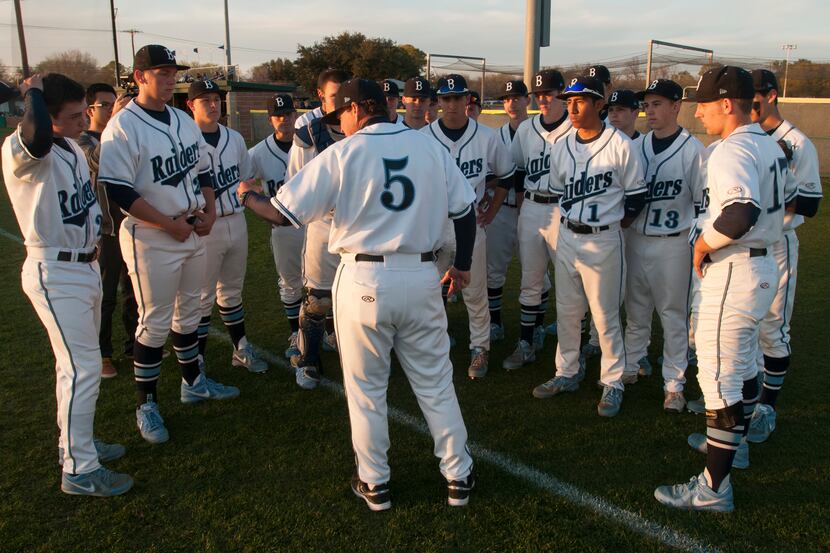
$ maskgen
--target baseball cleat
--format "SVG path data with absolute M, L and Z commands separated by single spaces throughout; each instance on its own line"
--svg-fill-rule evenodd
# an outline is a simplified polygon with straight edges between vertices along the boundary
M 591 344 L 592 343 L 588 343 L 583 346 L 582 350 L 582 354 L 586 359 L 590 359 L 594 357 L 600 356 L 602 352 L 600 346 Z
M 651 375 L 653 371 L 652 366 L 648 358 L 645 356 L 639 360 L 638 363 L 639 368 L 638 371 L 639 376 L 644 376 L 646 377 Z
M 576 377 L 571 377 L 557 376 L 534 388 L 533 393 L 533 397 L 540 399 L 546 399 L 565 392 L 574 392 L 578 390 L 579 386 L 579 382 Z
M 114 472 L 102 466 L 91 473 L 75 475 L 63 473 L 62 478 L 61 489 L 64 493 L 72 495 L 81 495 L 99 497 L 110 497 L 124 494 L 132 488 L 134 481 L 129 475 Z
M 750 467 L 748 444 L 746 441 L 742 440 L 736 451 L 733 461 L 732 468 L 739 469 L 745 469 Z M 707 438 L 705 434 L 699 433 L 693 433 L 688 436 L 687 441 L 688 445 L 693 449 L 701 453 L 706 454 L 708 450 L 707 443 Z
M 754 443 L 763 443 L 768 439 L 776 427 L 776 420 L 777 414 L 775 410 L 772 406 L 766 404 L 758 403 L 756 406 L 749 424 L 749 428 L 747 438 L 748 441 Z
M 324 332 L 322 343 L 322 350 L 325 352 L 337 352 L 338 350 L 336 335 L 335 333 Z
M 475 478 L 472 471 L 465 480 L 447 480 L 448 498 L 448 504 L 455 507 L 460 506 L 466 506 L 469 502 L 470 495 L 472 490 L 475 486 Z
M 288 338 L 289 346 L 285 351 L 285 358 L 290 359 L 295 356 L 300 356 L 301 354 L 298 345 L 298 332 L 292 332 Z
M 116 460 L 122 457 L 126 454 L 126 448 L 120 444 L 109 444 L 97 439 L 93 440 L 97 455 L 100 463 L 105 463 Z M 59 446 L 59 465 L 63 466 L 64 462 L 64 449 Z
M 536 360 L 536 355 L 534 349 L 531 344 L 523 340 L 520 340 L 514 352 L 509 356 L 503 360 L 503 368 L 507 370 L 513 370 L 518 369 L 525 365 L 532 363 Z
M 232 366 L 245 367 L 249 372 L 256 373 L 263 373 L 267 371 L 268 367 L 267 363 L 256 354 L 252 345 L 248 342 L 244 347 L 234 351 L 232 355 Z
M 490 328 L 490 342 L 499 341 L 505 338 L 505 334 L 504 328 L 502 325 L 491 323 Z
M 152 444 L 157 444 L 165 442 L 169 439 L 169 435 L 159 411 L 158 404 L 154 402 L 146 402 L 136 409 L 137 425 L 141 435 L 146 441 Z
M 117 376 L 118 374 L 117 370 L 113 363 L 111 358 L 105 356 L 102 360 L 102 365 L 101 378 L 106 379 L 113 378 Z
M 533 333 L 533 347 L 536 352 L 543 350 L 545 337 L 546 335 L 544 327 L 540 326 L 535 326 Z
M 200 373 L 192 385 L 187 383 L 186 380 L 182 379 L 180 390 L 180 398 L 181 402 L 186 404 L 199 402 L 207 399 L 220 400 L 232 399 L 238 397 L 240 393 L 238 388 L 231 386 L 226 386 L 207 377 L 204 373 Z
M 604 386 L 603 393 L 597 408 L 599 416 L 608 417 L 614 417 L 619 413 L 623 397 L 623 390 L 621 389 L 610 386 Z
M 391 498 L 388 483 L 385 483 L 372 486 L 360 480 L 359 476 L 355 473 L 352 477 L 351 482 L 351 489 L 356 496 L 362 498 L 366 503 L 370 510 L 377 512 L 391 509 Z
M 687 406 L 688 411 L 697 414 L 705 414 L 706 409 L 705 408 L 705 401 L 702 395 L 699 399 L 695 400 L 688 401 Z
M 654 496 L 661 503 L 667 506 L 680 509 L 719 512 L 730 512 L 734 510 L 733 491 L 728 478 L 722 482 L 720 491 L 716 492 L 709 487 L 703 473 L 693 476 L 688 483 L 669 486 L 661 486 L 655 489 Z
M 683 392 L 670 392 L 666 391 L 664 395 L 663 409 L 668 412 L 677 413 L 681 413 L 685 410 L 686 402 Z
M 550 335 L 555 336 L 557 335 L 557 323 L 555 322 L 545 327 L 545 332 Z
M 472 379 L 482 378 L 486 375 L 488 370 L 489 352 L 481 347 L 476 347 L 471 350 L 471 362 L 468 369 L 468 377 Z
M 316 388 L 320 381 L 320 375 L 317 368 L 312 365 L 300 366 L 295 367 L 295 379 L 298 386 L 305 390 L 312 390 Z

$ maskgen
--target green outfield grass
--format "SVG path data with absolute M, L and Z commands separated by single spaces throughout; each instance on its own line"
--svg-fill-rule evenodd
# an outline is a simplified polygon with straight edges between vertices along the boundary
M 353 463 L 346 406 L 343 397 L 329 390 L 301 391 L 294 383 L 293 374 L 275 365 L 266 375 L 254 375 L 230 366 L 231 348 L 221 336 L 210 338 L 208 370 L 216 380 L 241 387 L 239 400 L 183 406 L 178 400 L 180 376 L 172 358 L 165 361 L 160 386 L 160 403 L 172 440 L 154 447 L 142 441 L 135 427 L 133 385 L 130 364 L 119 358 L 120 376 L 102 383 L 96 421 L 96 436 L 126 445 L 127 456 L 109 465 L 136 478 L 132 492 L 109 500 L 62 495 L 57 460 L 53 358 L 45 332 L 22 291 L 19 275 L 25 252 L 20 244 L 0 235 L 0 301 L 4 307 L 0 325 L 0 437 L 0 551 L 443 551 L 663 551 L 671 548 L 620 523 L 618 519 L 580 507 L 481 458 L 477 459 L 478 484 L 468 509 L 447 508 L 446 493 L 428 437 L 390 421 L 393 510 L 375 515 L 348 489 Z M 800 231 L 801 261 L 793 333 L 794 360 L 779 405 L 778 430 L 768 443 L 751 447 L 751 469 L 733 473 L 737 511 L 729 515 L 677 512 L 661 507 L 651 496 L 656 485 L 685 481 L 702 469 L 703 457 L 685 446 L 686 435 L 705 428 L 701 416 L 663 414 L 661 382 L 657 375 L 627 389 L 621 415 L 608 421 L 596 415 L 598 362 L 589 363 L 589 374 L 577 393 L 544 401 L 531 397 L 532 388 L 552 376 L 555 339 L 549 338 L 539 362 L 508 375 L 500 361 L 512 351 L 518 334 L 518 266 L 514 260 L 505 294 L 508 339 L 493 346 L 489 376 L 480 382 L 467 380 L 466 313 L 462 303 L 449 306 L 450 331 L 460 340 L 453 353 L 455 384 L 473 444 L 559 479 L 634 514 L 637 521 L 655 523 L 722 551 L 827 551 L 830 547 L 830 466 L 827 337 L 830 279 L 830 219 L 826 207 Z M 245 296 L 249 336 L 256 345 L 282 357 L 288 331 L 279 300 L 266 225 L 249 217 L 250 251 Z M 420 419 L 419 409 L 401 370 L 395 365 L 390 383 L 389 404 Z M 5 192 L 0 195 L 0 228 L 20 235 Z M 327 378 L 341 381 L 336 355 L 326 355 Z M 656 362 L 660 340 L 656 334 L 649 357 Z M 692 375 L 687 397 L 697 397 L 699 391 Z M 115 344 L 123 338 L 123 330 L 116 325 Z

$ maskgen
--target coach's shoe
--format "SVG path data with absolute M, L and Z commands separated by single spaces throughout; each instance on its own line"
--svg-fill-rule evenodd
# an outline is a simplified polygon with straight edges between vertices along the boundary
M 102 357 L 102 365 L 101 378 L 108 379 L 116 377 L 118 374 L 117 370 L 113 363 L 111 358 L 107 357 Z
M 146 441 L 152 444 L 157 444 L 165 442 L 169 439 L 169 435 L 159 411 L 158 404 L 154 402 L 146 402 L 136 409 L 137 425 L 141 435 Z
M 363 499 L 366 503 L 370 510 L 377 512 L 391 509 L 391 500 L 389 487 L 387 483 L 380 484 L 372 486 L 360 480 L 359 476 L 355 473 L 352 477 L 351 482 L 351 488 L 355 495 Z
M 255 353 L 253 346 L 249 342 L 243 347 L 234 351 L 232 355 L 232 366 L 245 367 L 250 373 L 265 373 L 268 369 L 268 364 Z
M 490 326 L 490 341 L 492 342 L 499 341 L 504 339 L 505 335 L 504 327 L 502 325 L 491 323 Z
M 705 414 L 706 411 L 705 406 L 705 401 L 702 395 L 699 399 L 695 400 L 688 401 L 687 406 L 688 411 L 697 414 Z
M 312 390 L 316 388 L 320 381 L 320 374 L 317 368 L 313 365 L 307 365 L 303 366 L 295 366 L 295 379 L 298 386 L 305 390 Z
M 589 342 L 584 345 L 582 349 L 582 355 L 584 355 L 586 359 L 590 359 L 594 357 L 600 356 L 602 352 L 600 346 L 594 345 Z
M 732 468 L 741 469 L 750 468 L 748 443 L 742 440 L 736 451 L 733 461 Z M 707 454 L 707 438 L 705 434 L 699 433 L 693 433 L 688 436 L 687 441 L 688 445 L 693 449 L 703 454 Z
M 192 384 L 188 384 L 186 380 L 182 379 L 180 390 L 180 398 L 181 402 L 186 404 L 199 402 L 207 399 L 220 400 L 232 399 L 238 397 L 240 393 L 238 388 L 231 386 L 226 386 L 207 377 L 204 373 L 201 373 Z
M 285 351 L 285 358 L 290 359 L 295 356 L 300 356 L 301 354 L 298 345 L 298 332 L 292 332 L 288 338 L 289 346 Z
M 324 332 L 322 343 L 322 350 L 325 352 L 337 352 L 338 350 L 336 334 L 332 332 L 333 333 Z
M 623 390 L 609 386 L 604 386 L 603 393 L 597 408 L 599 416 L 608 417 L 614 417 L 619 413 L 623 397 Z
M 661 503 L 668 506 L 681 509 L 720 512 L 730 512 L 734 510 L 733 493 L 732 487 L 728 477 L 722 482 L 720 491 L 716 492 L 709 487 L 703 473 L 699 475 L 692 477 L 688 483 L 669 486 L 661 486 L 655 489 L 654 496 Z
M 533 333 L 533 347 L 536 352 L 543 350 L 545 338 L 546 335 L 544 327 L 540 325 L 535 327 Z
M 557 335 L 557 324 L 558 323 L 554 322 L 546 327 L 545 328 L 545 332 L 550 335 L 555 336 Z
M 134 481 L 129 475 L 115 472 L 102 466 L 92 472 L 84 474 L 74 475 L 63 473 L 62 478 L 61 488 L 64 493 L 72 495 L 80 495 L 100 497 L 110 497 L 124 494 L 132 488 Z
M 772 406 L 760 403 L 757 403 L 751 419 L 747 437 L 748 441 L 754 443 L 761 443 L 765 442 L 776 428 L 776 411 Z
M 447 480 L 448 498 L 448 504 L 455 507 L 460 506 L 466 506 L 469 502 L 471 492 L 475 485 L 475 477 L 472 471 L 465 480 Z
M 472 379 L 482 378 L 486 375 L 488 370 L 489 352 L 481 347 L 474 347 L 471 351 L 471 362 L 468 369 L 468 377 Z
M 116 460 L 122 457 L 126 454 L 126 448 L 120 444 L 109 444 L 97 439 L 93 440 L 97 455 L 100 463 L 105 463 Z M 63 466 L 64 462 L 64 449 L 59 446 L 59 465 Z
M 525 365 L 532 363 L 536 360 L 536 355 L 534 349 L 531 344 L 523 340 L 520 340 L 514 352 L 509 356 L 503 360 L 503 368 L 507 370 L 513 370 L 518 369 Z
M 579 386 L 579 382 L 576 377 L 571 377 L 557 376 L 534 388 L 533 393 L 533 397 L 540 399 L 546 399 L 565 392 L 574 392 L 578 390 Z
M 637 362 L 639 367 L 638 372 L 639 376 L 643 376 L 646 377 L 651 375 L 653 371 L 652 365 L 646 355 Z
M 666 412 L 681 413 L 685 410 L 686 402 L 683 392 L 673 392 L 665 391 L 664 396 L 663 408 Z

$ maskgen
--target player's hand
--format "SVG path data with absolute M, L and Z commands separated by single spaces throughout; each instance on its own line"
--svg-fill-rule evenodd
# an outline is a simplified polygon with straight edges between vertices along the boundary
M 194 231 L 200 236 L 206 236 L 209 234 L 216 219 L 215 213 L 207 213 L 203 211 L 197 211 L 193 213 L 197 219 L 194 225 Z
M 237 189 L 236 193 L 238 198 L 241 203 L 242 197 L 244 193 L 249 191 L 261 194 L 263 193 L 261 186 L 257 184 L 255 179 L 249 179 L 251 180 L 241 181 Z
M 493 206 L 488 204 L 487 209 L 485 210 L 479 210 L 479 213 L 477 215 L 477 222 L 481 228 L 485 228 L 491 224 L 497 212 L 497 210 L 493 208 Z
M 32 88 L 36 89 L 43 90 L 43 75 L 39 73 L 35 73 L 23 81 L 19 87 L 20 95 L 22 97 L 24 97 L 27 91 Z
M 132 96 L 123 93 L 119 96 L 118 96 L 113 106 L 112 115 L 114 115 L 119 111 L 125 107 L 126 107 L 133 98 Z
M 693 254 L 693 268 L 698 277 L 703 278 L 703 266 L 706 262 L 706 256 L 714 251 L 705 241 L 703 236 L 701 235 L 695 242 Z
M 452 265 L 445 274 L 441 281 L 441 285 L 449 283 L 450 285 L 447 293 L 447 297 L 450 297 L 459 291 L 467 287 L 470 282 L 470 271 L 460 271 Z
M 185 242 L 194 230 L 193 224 L 187 222 L 187 216 L 180 216 L 180 217 L 174 218 L 169 221 L 163 229 L 175 239 L 180 242 Z

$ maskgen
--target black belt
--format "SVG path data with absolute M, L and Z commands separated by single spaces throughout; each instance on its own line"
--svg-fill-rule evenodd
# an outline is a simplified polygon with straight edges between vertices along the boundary
M 573 223 L 570 221 L 565 219 L 565 217 L 561 217 L 559 222 L 565 224 L 568 229 L 575 233 L 580 234 L 592 234 L 603 231 L 607 230 L 611 227 L 609 225 L 605 225 L 597 227 L 578 223 Z
M 65 262 L 72 261 L 83 263 L 87 263 L 91 262 L 95 260 L 97 256 L 97 250 L 87 253 L 78 253 L 73 261 L 73 251 L 61 250 L 57 256 L 57 260 Z
M 373 262 L 382 263 L 386 260 L 383 255 L 361 254 L 356 254 L 354 258 L 356 262 Z M 434 252 L 425 252 L 420 254 L 420 260 L 423 262 L 434 262 L 436 258 Z
M 767 255 L 767 249 L 765 248 L 750 248 L 749 251 L 749 256 L 750 258 L 755 257 L 763 257 Z
M 556 204 L 559 200 L 558 196 L 554 196 L 542 195 L 536 193 L 525 191 L 524 198 L 542 204 Z
M 681 232 L 676 232 L 676 233 L 661 235 L 645 235 L 645 236 L 662 238 L 679 237 L 681 234 Z

